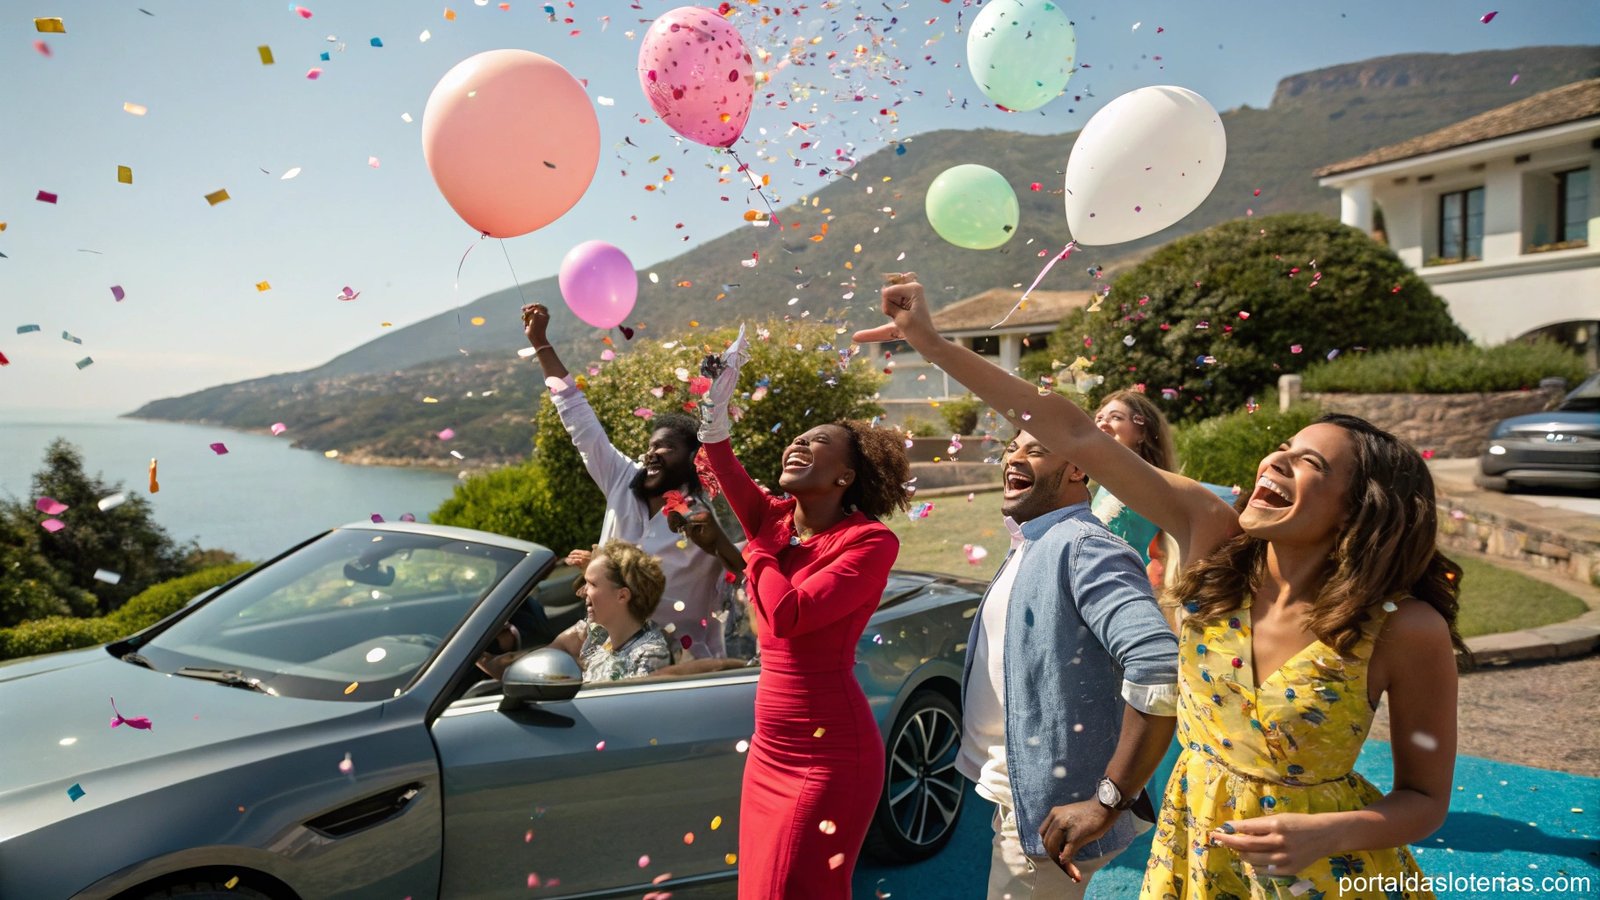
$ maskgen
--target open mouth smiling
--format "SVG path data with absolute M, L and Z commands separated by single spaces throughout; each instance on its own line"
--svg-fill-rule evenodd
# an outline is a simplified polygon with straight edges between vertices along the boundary
M 1282 509 L 1291 506 L 1293 501 L 1291 496 L 1284 487 L 1266 475 L 1258 476 L 1255 490 L 1250 497 L 1249 503 L 1250 507 L 1273 509 Z

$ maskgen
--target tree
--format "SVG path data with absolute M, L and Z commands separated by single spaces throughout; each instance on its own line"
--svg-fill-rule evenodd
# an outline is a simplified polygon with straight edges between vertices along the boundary
M 783 449 L 799 430 L 824 422 L 880 414 L 872 399 L 881 380 L 864 359 L 849 359 L 845 328 L 825 324 L 771 322 L 750 328 L 751 357 L 741 370 L 739 407 L 744 415 L 732 428 L 733 447 L 754 478 L 771 484 L 776 479 Z M 454 495 L 429 517 L 434 522 L 490 530 L 538 542 L 560 552 L 592 544 L 598 536 L 605 508 L 603 497 L 586 472 L 551 403 L 541 401 L 537 412 L 538 429 L 533 457 L 526 463 L 476 476 L 457 487 Z M 696 398 L 691 394 L 689 380 L 699 375 L 699 365 L 707 352 L 720 351 L 734 338 L 737 329 L 724 328 L 660 342 L 643 343 L 580 379 L 588 400 L 615 445 L 630 456 L 643 452 L 653 426 L 641 413 L 694 412 Z
M 81 453 L 65 439 L 57 439 L 46 450 L 43 467 L 32 479 L 33 498 L 50 497 L 69 507 L 55 517 L 66 525 L 54 533 L 44 531 L 39 524 L 45 517 L 30 504 L 8 503 L 4 516 L 12 529 L 19 524 L 36 534 L 40 555 L 73 588 L 95 595 L 100 613 L 114 611 L 135 594 L 159 582 L 187 574 L 186 555 L 194 551 L 193 545 L 178 545 L 155 520 L 147 499 L 130 493 L 121 504 L 105 510 L 98 509 L 98 500 L 124 491 L 121 484 L 110 485 L 85 473 Z M 115 572 L 122 577 L 115 585 L 94 579 L 96 570 Z
M 1063 321 L 1052 343 L 1059 365 L 1070 365 L 1073 348 L 1093 361 L 1092 372 L 1103 377 L 1095 396 L 1140 384 L 1174 421 L 1194 420 L 1242 408 L 1249 398 L 1273 386 L 1281 373 L 1302 371 L 1313 363 L 1350 350 L 1465 342 L 1466 338 L 1441 301 L 1390 249 L 1357 230 L 1320 215 L 1292 214 L 1229 222 L 1172 242 L 1117 279 L 1100 311 L 1076 313 Z
M 32 508 L 11 500 L 2 500 L 0 504 L 0 628 L 10 627 L 24 621 L 48 616 L 91 615 L 97 610 L 97 599 L 88 592 L 72 585 L 64 574 L 50 564 L 41 551 L 39 537 L 45 533 L 36 522 L 38 515 L 30 515 Z

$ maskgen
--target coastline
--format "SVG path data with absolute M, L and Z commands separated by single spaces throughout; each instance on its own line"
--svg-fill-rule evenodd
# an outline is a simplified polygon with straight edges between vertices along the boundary
M 434 458 L 382 456 L 368 452 L 359 447 L 350 449 L 328 448 L 337 452 L 336 456 L 326 457 L 327 450 L 307 446 L 298 440 L 291 440 L 288 445 L 293 449 L 320 455 L 334 462 L 361 467 L 422 470 L 436 472 L 457 470 L 458 480 L 474 473 L 514 464 L 518 461 L 456 459 L 452 457 Z M 157 424 L 174 424 L 198 426 L 240 434 L 271 438 L 276 438 L 268 429 L 245 428 L 204 419 L 175 419 L 138 416 L 131 413 L 116 414 L 116 419 Z

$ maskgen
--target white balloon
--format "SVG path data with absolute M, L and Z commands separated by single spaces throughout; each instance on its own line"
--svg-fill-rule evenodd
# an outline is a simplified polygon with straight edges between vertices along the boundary
M 1080 133 L 1070 153 L 1064 181 L 1066 214 L 1073 239 L 1084 245 L 1110 245 L 1145 237 L 1177 223 L 1201 204 L 1219 180 L 1226 157 L 1226 135 L 1218 114 L 1202 96 L 1179 86 L 1151 86 L 1119 96 L 1094 115 Z
M 1029 111 L 1043 106 L 1062 93 L 1075 68 L 1076 35 L 1074 26 L 1056 0 L 993 0 L 979 12 L 968 29 L 967 52 L 968 68 L 979 88 L 992 101 L 1012 111 Z

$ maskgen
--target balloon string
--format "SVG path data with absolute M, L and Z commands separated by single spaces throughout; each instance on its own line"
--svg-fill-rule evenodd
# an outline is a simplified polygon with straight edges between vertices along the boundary
M 1057 262 L 1067 259 L 1076 247 L 1075 241 L 1070 241 L 1064 247 L 1061 253 L 1051 258 L 1039 273 L 1032 283 L 1015 304 L 1000 321 L 994 324 L 991 329 L 1000 327 L 1014 315 Z
M 505 247 L 504 240 L 500 238 L 499 242 L 504 254 L 521 302 L 522 307 L 528 304 L 522 289 L 520 281 L 516 274 L 508 252 Z
M 764 192 L 762 185 L 756 180 L 749 167 L 745 165 L 732 147 L 727 147 L 727 152 L 734 158 L 740 169 L 747 177 L 756 193 L 760 196 L 769 211 L 769 215 L 774 225 L 781 230 L 782 224 L 770 200 Z
M 455 317 L 458 336 L 458 352 L 465 356 L 471 355 L 465 349 L 459 345 L 465 343 L 463 339 L 463 331 L 461 319 L 461 304 L 459 299 L 459 281 L 466 259 L 483 238 L 488 237 L 487 233 L 480 233 L 478 240 L 470 244 L 460 258 L 453 287 L 454 292 L 458 295 L 458 299 L 455 311 Z

